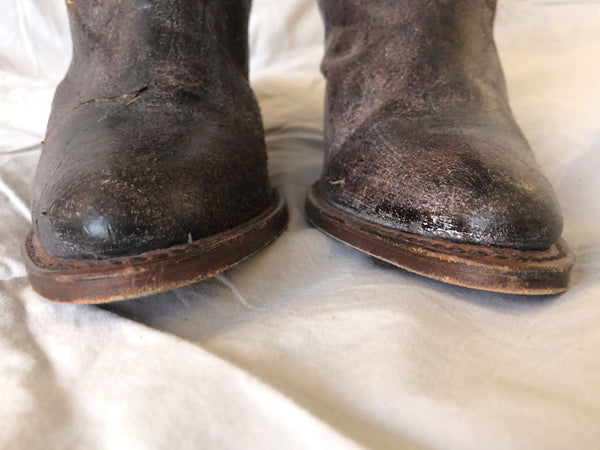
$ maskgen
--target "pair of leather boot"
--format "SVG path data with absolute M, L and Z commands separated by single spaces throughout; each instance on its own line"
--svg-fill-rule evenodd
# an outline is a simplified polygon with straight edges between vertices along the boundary
M 248 81 L 247 29 L 251 0 L 75 0 L 68 2 L 74 49 L 70 70 L 57 90 L 33 189 L 32 230 L 23 246 L 29 278 L 37 292 L 53 300 L 76 302 L 105 302 L 160 292 L 204 279 L 258 252 L 283 232 L 288 218 L 283 198 L 269 183 L 261 115 Z M 327 80 L 324 167 L 321 177 L 309 190 L 305 209 L 310 220 L 323 231 L 359 249 L 411 271 L 454 284 L 501 292 L 549 295 L 566 289 L 573 256 L 561 238 L 562 219 L 558 202 L 510 111 L 503 76 L 492 36 L 495 2 L 488 0 L 320 0 L 326 28 L 326 53 L 321 67 Z

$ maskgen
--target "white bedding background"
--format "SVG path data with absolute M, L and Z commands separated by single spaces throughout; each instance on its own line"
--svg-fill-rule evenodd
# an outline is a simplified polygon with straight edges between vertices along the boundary
M 319 175 L 322 153 L 323 82 L 317 70 L 322 51 L 323 30 L 314 0 L 255 0 L 251 31 L 253 83 L 264 115 L 271 178 L 288 199 L 291 216 L 288 231 L 266 251 L 239 266 L 200 284 L 160 295 L 98 307 L 54 304 L 41 298 L 29 287 L 20 255 L 20 244 L 29 227 L 30 188 L 54 88 L 69 63 L 70 44 L 65 9 L 60 0 L 2 0 L 0 19 L 0 448 L 11 449 L 174 449 L 346 449 L 357 448 L 398 449 L 599 449 L 600 439 L 600 0 L 499 0 L 496 34 L 514 111 L 562 203 L 565 220 L 564 236 L 578 256 L 570 291 L 560 296 L 532 298 L 493 294 L 449 286 L 386 265 L 326 237 L 308 224 L 303 212 L 304 191 Z

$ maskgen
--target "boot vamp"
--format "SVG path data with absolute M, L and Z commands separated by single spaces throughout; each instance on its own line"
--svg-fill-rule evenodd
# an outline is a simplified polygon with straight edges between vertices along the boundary
M 562 218 L 557 200 L 550 185 L 541 172 L 529 147 L 519 130 L 508 121 L 494 124 L 486 120 L 477 121 L 475 116 L 464 117 L 406 120 L 387 113 L 384 118 L 364 124 L 329 153 L 319 187 L 329 201 L 353 214 L 384 226 L 424 236 L 465 243 L 521 249 L 546 249 L 558 239 L 562 230 Z
M 34 184 L 33 220 L 35 232 L 44 247 L 52 255 L 74 259 L 132 255 L 185 242 L 214 234 L 236 226 L 256 215 L 267 207 L 272 195 L 266 167 L 266 158 L 261 130 L 252 124 L 256 119 L 253 110 L 244 115 L 243 108 L 234 112 L 231 102 L 211 103 L 183 97 L 186 93 L 154 93 L 149 90 L 138 94 L 110 100 L 92 100 L 74 107 L 54 120 L 45 142 Z

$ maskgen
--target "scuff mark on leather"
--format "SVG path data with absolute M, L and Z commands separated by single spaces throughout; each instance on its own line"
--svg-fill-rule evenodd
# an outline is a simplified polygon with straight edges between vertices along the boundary
M 133 91 L 121 95 L 105 98 L 96 98 L 85 101 L 70 109 L 63 114 L 59 119 L 54 122 L 54 126 L 50 129 L 48 129 L 44 140 L 47 140 L 48 136 L 53 132 L 57 125 L 61 123 L 64 118 L 81 107 L 90 104 L 102 102 L 118 101 L 123 100 L 129 99 L 126 104 L 126 106 L 138 100 L 141 95 L 149 89 L 149 82 L 142 87 Z
M 108 102 L 118 100 L 125 100 L 130 98 L 127 104 L 131 103 L 138 99 L 141 94 L 148 90 L 148 84 L 146 86 L 131 92 L 117 96 L 106 98 L 101 98 L 93 99 L 86 101 L 82 103 L 76 107 L 70 110 L 70 112 L 80 107 L 91 103 L 102 102 Z

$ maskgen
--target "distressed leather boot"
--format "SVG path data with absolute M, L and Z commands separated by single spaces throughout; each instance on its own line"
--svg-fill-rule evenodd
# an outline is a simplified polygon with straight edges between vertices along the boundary
M 160 292 L 204 279 L 252 255 L 276 238 L 286 226 L 287 214 L 283 199 L 270 185 L 267 172 L 265 145 L 259 109 L 248 82 L 248 54 L 247 27 L 251 0 L 73 0 L 67 2 L 74 48 L 72 63 L 55 96 L 47 132 L 35 178 L 32 209 L 33 232 L 27 237 L 24 250 L 29 278 L 34 288 L 42 295 L 54 300 L 76 302 L 105 302 Z
M 495 6 L 494 0 L 320 0 L 320 4 L 326 27 L 326 53 L 321 67 L 326 79 L 325 159 L 321 177 L 308 193 L 307 214 L 314 224 L 327 233 L 363 251 L 411 271 L 452 284 L 500 292 L 528 294 L 550 294 L 566 290 L 574 257 L 561 237 L 562 215 L 554 192 L 538 166 L 532 152 L 509 107 L 503 75 L 492 35 Z

